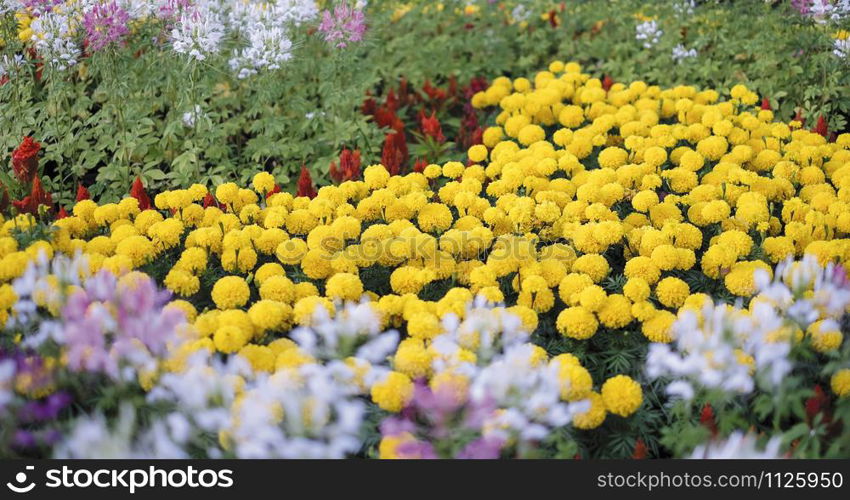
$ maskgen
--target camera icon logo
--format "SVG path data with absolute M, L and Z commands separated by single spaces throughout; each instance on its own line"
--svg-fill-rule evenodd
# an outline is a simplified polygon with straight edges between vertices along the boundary
M 11 482 L 7 482 L 6 485 L 12 492 L 19 493 L 27 493 L 31 491 L 35 488 L 36 484 L 33 482 L 26 484 L 28 478 L 26 472 L 20 471 L 15 476 L 15 481 L 17 484 Z M 25 469 L 26 471 L 30 471 L 34 470 L 34 466 L 26 466 Z

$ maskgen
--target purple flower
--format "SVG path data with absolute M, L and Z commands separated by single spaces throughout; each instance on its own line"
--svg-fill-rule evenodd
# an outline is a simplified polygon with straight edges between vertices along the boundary
M 17 429 L 14 434 L 12 438 L 12 442 L 14 447 L 20 449 L 28 449 L 36 447 L 37 441 L 35 436 L 32 432 L 25 430 L 21 429 Z
M 417 440 L 402 443 L 398 446 L 396 451 L 400 457 L 406 458 L 429 459 L 437 459 L 438 457 L 432 445 L 429 443 Z
M 52 420 L 56 418 L 61 410 L 68 406 L 72 402 L 71 396 L 64 392 L 58 392 L 50 395 L 42 401 L 28 401 L 19 411 L 19 419 L 23 422 L 34 422 Z
M 169 345 L 176 339 L 179 326 L 185 322 L 185 315 L 177 309 L 163 309 L 170 297 L 170 293 L 158 289 L 152 279 L 138 276 L 129 283 L 119 283 L 115 276 L 107 271 L 101 271 L 85 283 L 83 288 L 70 296 L 62 312 L 62 324 L 64 340 L 67 350 L 69 368 L 76 371 L 101 372 L 117 378 L 121 367 L 127 365 L 142 367 L 167 354 Z
M 179 18 L 180 13 L 186 10 L 191 6 L 192 0 L 166 0 L 159 6 L 158 16 L 162 19 L 170 19 Z
M 394 417 L 388 417 L 380 423 L 380 430 L 383 436 L 393 436 L 405 433 L 411 433 L 415 432 L 415 424 L 411 421 L 407 419 Z
M 500 457 L 501 451 L 505 443 L 503 440 L 490 437 L 481 437 L 471 442 L 459 452 L 457 458 L 462 459 L 496 459 Z
M 0 361 L 9 360 L 14 363 L 14 368 L 13 373 L 15 378 L 16 384 L 20 384 L 22 379 L 27 382 L 20 387 L 21 390 L 28 392 L 38 392 L 49 386 L 53 383 L 52 374 L 50 370 L 46 365 L 41 357 L 35 354 L 26 354 L 19 351 L 15 351 L 9 354 L 0 352 Z
M 333 9 L 333 13 L 328 10 L 324 10 L 322 21 L 317 30 L 324 35 L 325 40 L 338 48 L 344 48 L 350 43 L 361 41 L 366 30 L 365 16 L 362 11 L 348 6 L 346 3 L 342 2 Z
M 22 2 L 24 7 L 28 9 L 33 15 L 37 17 L 52 10 L 56 6 L 64 3 L 63 0 L 25 0 Z
M 92 51 L 99 51 L 115 43 L 119 43 L 123 37 L 129 33 L 128 25 L 129 15 L 127 11 L 121 7 L 114 1 L 96 4 L 83 15 L 83 24 L 87 34 L 88 48 Z

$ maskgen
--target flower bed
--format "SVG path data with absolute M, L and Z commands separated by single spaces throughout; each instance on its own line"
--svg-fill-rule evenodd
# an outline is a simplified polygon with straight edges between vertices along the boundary
M 125 455 L 211 456 L 564 457 L 687 456 L 707 440 L 728 437 L 759 450 L 770 436 L 772 452 L 801 456 L 848 456 L 848 349 L 842 334 L 850 293 L 843 267 L 850 256 L 850 213 L 847 209 L 850 135 L 832 141 L 795 123 L 778 122 L 756 94 L 739 84 L 724 99 L 718 91 L 603 82 L 581 71 L 579 64 L 556 61 L 530 78 L 499 78 L 471 99 L 476 108 L 496 108 L 495 124 L 483 130 L 482 143 L 469 148 L 467 162 L 432 164 L 405 175 L 392 175 L 382 164 L 363 168 L 363 178 L 321 187 L 308 197 L 279 192 L 270 173 L 256 174 L 250 187 L 226 182 L 209 191 L 202 185 L 162 192 L 150 200 L 141 190 L 117 203 L 77 202 L 66 216 L 48 225 L 29 214 L 4 221 L 0 242 L 4 315 L 11 317 L 3 345 L 17 356 L 33 356 L 50 382 L 42 391 L 9 393 L 7 406 L 24 396 L 40 401 L 61 387 L 73 398 L 93 392 L 111 403 L 66 412 L 65 437 L 39 441 L 40 453 L 92 457 L 118 439 Z M 121 321 L 163 322 L 157 332 L 122 326 Z M 169 289 L 176 298 L 164 306 L 152 283 Z M 135 415 L 152 407 L 161 418 L 142 424 Z M 92 377 L 98 382 L 81 388 L 80 377 Z

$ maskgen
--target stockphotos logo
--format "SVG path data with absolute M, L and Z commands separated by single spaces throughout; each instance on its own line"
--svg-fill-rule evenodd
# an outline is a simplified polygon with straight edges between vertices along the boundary
M 114 488 L 127 489 L 132 494 L 142 488 L 230 488 L 234 483 L 231 469 L 214 470 L 210 469 L 197 469 L 191 465 L 185 468 L 165 469 L 156 467 L 119 469 L 105 468 L 96 469 L 88 468 L 75 468 L 64 465 L 60 468 L 52 468 L 45 471 L 43 486 L 49 488 Z M 15 481 L 5 484 L 14 493 L 23 494 L 31 492 L 37 485 L 33 478 L 27 472 L 34 472 L 35 466 L 26 466 L 24 471 L 19 472 L 14 476 Z
M 5 484 L 13 493 L 27 493 L 33 490 L 36 485 L 34 482 L 28 482 L 28 476 L 26 471 L 33 471 L 35 466 L 26 466 L 24 471 L 18 472 L 15 476 L 15 482 L 9 482 Z

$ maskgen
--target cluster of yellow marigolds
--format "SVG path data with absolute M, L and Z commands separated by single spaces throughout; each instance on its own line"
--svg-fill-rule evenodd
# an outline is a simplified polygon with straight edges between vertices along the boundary
M 683 86 L 667 90 L 641 82 L 614 85 L 608 90 L 574 63 L 555 62 L 532 78 L 500 78 L 471 101 L 476 108 L 500 107 L 496 122 L 468 152 L 469 162 L 427 166 L 423 172 L 392 177 L 381 164 L 364 169 L 363 179 L 321 188 L 313 199 L 282 193 L 266 196 L 275 186 L 270 173 L 257 174 L 250 189 L 227 183 L 211 192 L 224 208 L 201 206 L 208 189 L 199 185 L 157 194 L 154 209 L 140 211 L 136 199 L 101 205 L 89 200 L 76 203 L 70 217 L 56 221 L 53 239 L 20 249 L 10 231 L 30 223 L 23 217 L 4 222 L 0 236 L 0 279 L 8 284 L 40 250 L 87 253 L 91 267 L 119 272 L 151 265 L 170 265 L 163 284 L 182 299 L 174 301 L 194 324 L 199 339 L 188 348 L 243 354 L 257 370 L 272 371 L 310 361 L 284 334 L 295 325 L 309 325 L 318 306 L 333 314 L 341 302 L 368 298 L 386 328 L 400 328 L 406 335 L 392 361 L 396 373 L 371 391 L 377 404 L 397 411 L 411 395 L 411 378 L 431 376 L 430 340 L 442 332 L 441 318 L 450 313 L 461 316 L 475 295 L 495 304 L 506 302 L 530 332 L 549 311 L 559 334 L 582 342 L 602 330 L 639 331 L 653 342 L 670 341 L 670 328 L 681 308 L 702 306 L 705 297 L 682 279 L 687 272 L 700 273 L 738 297 L 754 294 L 753 273 L 789 257 L 811 253 L 823 261 L 849 262 L 850 246 L 850 135 L 842 134 L 834 143 L 793 123 L 774 122 L 773 112 L 753 107 L 759 97 L 739 84 L 724 101 L 716 91 Z M 627 377 L 613 377 L 605 383 L 612 395 L 592 393 L 593 413 L 576 424 L 591 428 L 607 411 L 627 415 L 640 405 L 640 387 Z M 576 362 L 561 362 L 563 374 L 585 398 L 593 391 L 589 373 Z M 811 330 L 818 351 L 837 349 L 843 337 Z M 420 298 L 431 284 L 443 283 L 447 291 L 437 301 Z M 7 309 L 14 300 L 5 286 L 0 305 Z M 620 280 L 622 293 L 611 293 L 610 278 Z

